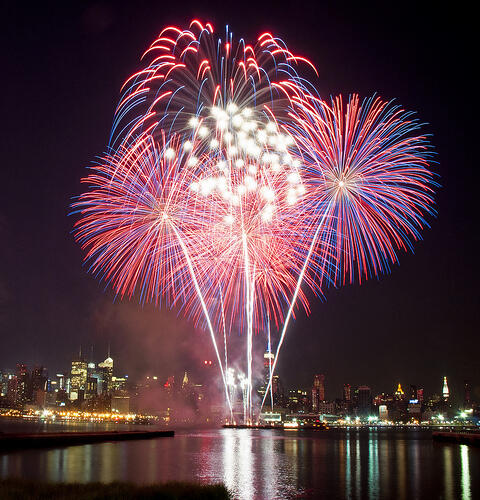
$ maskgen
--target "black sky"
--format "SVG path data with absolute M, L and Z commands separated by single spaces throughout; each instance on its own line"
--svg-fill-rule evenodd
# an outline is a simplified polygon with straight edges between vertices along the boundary
M 326 374 L 328 397 L 339 396 L 341 383 L 368 384 L 376 390 L 390 390 L 396 381 L 424 386 L 429 391 L 440 391 L 442 375 L 448 375 L 455 390 L 466 377 L 472 381 L 480 400 L 478 313 L 478 166 L 472 159 L 478 140 L 478 95 L 472 69 L 477 61 L 475 17 L 462 2 L 427 4 L 400 2 L 368 3 L 276 2 L 67 2 L 15 5 L 15 1 L 2 3 L 2 100 L 0 238 L 0 367 L 12 367 L 19 361 L 44 364 L 52 371 L 66 367 L 74 350 L 95 344 L 97 359 L 105 355 L 109 339 L 119 370 L 135 375 L 153 371 L 164 377 L 171 371 L 199 365 L 204 356 L 212 356 L 209 338 L 173 313 L 129 303 L 113 303 L 113 296 L 82 269 L 82 255 L 70 233 L 73 221 L 68 215 L 71 198 L 81 192 L 80 180 L 91 161 L 104 150 L 120 88 L 126 78 L 140 68 L 139 56 L 166 24 L 185 24 L 194 16 L 220 27 L 228 22 L 235 35 L 253 39 L 267 29 L 284 39 L 292 50 L 311 59 L 320 71 L 317 87 L 322 95 L 356 92 L 365 97 L 375 92 L 387 99 L 395 98 L 407 109 L 416 110 L 436 148 L 441 187 L 437 197 L 439 214 L 412 255 L 404 255 L 391 274 L 364 284 L 326 291 L 326 301 L 312 300 L 312 313 L 307 319 L 302 313 L 287 337 L 279 368 L 288 385 L 308 385 L 314 372 Z

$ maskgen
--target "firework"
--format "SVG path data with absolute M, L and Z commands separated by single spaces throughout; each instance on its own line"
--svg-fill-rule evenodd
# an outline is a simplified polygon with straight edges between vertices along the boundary
M 229 364 L 228 339 L 230 331 L 244 332 L 246 340 L 244 370 L 240 383 L 246 422 L 253 422 L 253 335 L 260 334 L 271 352 L 270 322 L 280 333 L 273 365 L 269 365 L 269 389 L 287 327 L 296 307 L 309 308 L 302 284 L 319 294 L 326 283 L 341 284 L 385 271 L 397 260 L 397 250 L 409 248 L 425 224 L 424 215 L 432 211 L 434 181 L 427 165 L 431 154 L 425 137 L 415 135 L 419 125 L 408 112 L 375 98 L 360 103 L 355 95 L 344 105 L 340 97 L 328 104 L 317 97 L 312 87 L 297 73 L 298 67 L 312 63 L 291 53 L 281 40 L 265 32 L 253 46 L 241 39 L 236 42 L 227 26 L 224 38 L 217 38 L 211 25 L 193 21 L 188 29 L 165 28 L 143 56 L 146 65 L 125 82 L 115 116 L 107 153 L 84 180 L 90 188 L 73 203 L 81 219 L 75 224 L 75 235 L 85 251 L 90 272 L 110 285 L 119 297 L 138 297 L 140 301 L 179 307 L 196 322 L 208 327 L 219 365 L 233 422 L 231 399 L 235 396 L 235 376 Z M 225 352 L 221 357 L 220 338 Z
M 188 30 L 167 27 L 144 55 L 146 66 L 126 81 L 114 119 L 108 154 L 85 180 L 91 188 L 73 205 L 83 216 L 76 226 L 76 236 L 86 251 L 91 272 L 108 282 L 121 297 L 138 294 L 141 301 L 151 301 L 158 305 L 163 297 L 169 305 L 178 304 L 196 321 L 205 321 L 211 334 L 218 360 L 221 365 L 215 332 L 223 332 L 226 365 L 222 373 L 228 399 L 227 330 L 246 331 L 247 379 L 245 403 L 248 421 L 252 420 L 252 354 L 254 333 L 266 332 L 266 318 L 271 318 L 278 327 L 282 322 L 309 247 L 309 218 L 301 216 L 305 209 L 306 190 L 302 178 L 302 165 L 295 151 L 295 141 L 283 125 L 295 99 L 302 100 L 308 92 L 293 66 L 300 62 L 310 64 L 305 59 L 294 56 L 282 41 L 265 32 L 253 47 L 242 40 L 235 42 L 227 27 L 225 40 L 215 40 L 212 26 L 193 21 Z M 319 291 L 314 270 L 304 278 L 314 290 Z M 299 303 L 308 310 L 307 298 L 300 292 Z
M 154 136 L 159 133 L 182 133 L 185 137 L 184 148 L 188 149 L 192 146 L 189 137 L 196 135 L 203 140 L 205 149 L 216 149 L 218 144 L 201 122 L 207 116 L 216 111 L 217 125 L 226 132 L 230 119 L 237 128 L 247 133 L 254 131 L 255 122 L 248 119 L 252 111 L 264 114 L 269 121 L 275 116 L 277 120 L 286 116 L 288 102 L 295 96 L 303 96 L 309 86 L 297 73 L 295 66 L 299 63 L 312 66 L 309 61 L 290 52 L 283 41 L 267 33 L 261 34 L 256 44 L 251 45 L 242 39 L 235 41 L 227 25 L 224 39 L 218 38 L 209 22 L 204 25 L 195 19 L 188 29 L 182 30 L 172 26 L 165 28 L 141 58 L 147 62 L 144 68 L 130 77 L 123 86 L 123 93 L 116 110 L 110 144 L 115 148 L 123 141 L 128 141 L 147 130 Z M 249 153 L 253 155 L 262 151 L 258 148 L 249 148 Z
M 398 250 L 413 249 L 412 243 L 421 238 L 420 232 L 427 224 L 424 216 L 434 213 L 433 190 L 436 184 L 429 166 L 433 153 L 426 136 L 418 134 L 421 125 L 411 112 L 406 112 L 399 106 L 376 97 L 365 99 L 362 103 L 357 95 L 352 95 L 346 103 L 340 95 L 329 103 L 313 99 L 299 103 L 300 111 L 289 124 L 296 129 L 296 138 L 304 160 L 311 191 L 311 209 L 317 213 L 319 218 L 325 218 L 322 244 L 328 243 L 328 253 L 333 251 L 336 264 L 333 274 L 333 281 L 341 284 L 388 272 L 391 264 L 398 262 Z
M 424 216 L 434 213 L 433 188 L 437 185 L 428 164 L 433 154 L 426 137 L 418 134 L 421 124 L 413 117 L 413 113 L 404 111 L 401 107 L 377 98 L 365 99 L 361 104 L 358 95 L 352 95 L 346 104 L 340 95 L 329 103 L 313 97 L 297 102 L 296 113 L 292 113 L 286 127 L 294 137 L 305 169 L 304 177 L 309 195 L 309 211 L 316 214 L 315 230 L 282 328 L 273 366 L 275 368 L 291 314 L 306 270 L 314 259 L 321 268 L 320 278 L 327 276 L 326 283 L 343 284 L 389 271 L 391 263 L 398 263 L 398 250 L 412 249 L 414 241 L 421 238 L 420 232 L 427 224 Z

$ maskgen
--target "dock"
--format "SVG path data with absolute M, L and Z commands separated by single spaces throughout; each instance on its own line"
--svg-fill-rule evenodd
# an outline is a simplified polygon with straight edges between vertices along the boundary
M 22 449 L 41 448 L 64 447 L 68 446 L 130 440 L 137 440 L 154 439 L 164 437 L 174 437 L 174 430 L 166 431 L 116 431 L 94 432 L 69 432 L 26 434 L 4 434 L 0 433 L 0 452 L 5 451 Z
M 436 441 L 446 442 L 471 445 L 480 446 L 480 432 L 467 432 L 463 433 L 451 432 L 432 432 L 432 438 Z

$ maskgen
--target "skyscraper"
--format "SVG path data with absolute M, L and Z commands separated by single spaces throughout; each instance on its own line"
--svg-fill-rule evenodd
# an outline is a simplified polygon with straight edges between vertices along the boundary
M 47 387 L 48 374 L 46 369 L 42 366 L 38 366 L 33 369 L 31 378 L 32 384 L 32 402 L 41 407 L 45 407 Z
M 400 382 L 399 381 L 397 389 L 394 395 L 396 400 L 403 400 L 405 397 L 405 395 Z
M 82 357 L 80 348 L 79 355 L 72 361 L 71 366 L 70 389 L 70 401 L 83 400 L 87 383 L 87 363 Z
M 372 409 L 372 400 L 371 391 L 370 387 L 366 386 L 360 386 L 357 391 L 358 397 L 358 407 L 359 415 L 367 416 L 371 413 Z
M 26 364 L 17 364 L 17 374 L 16 372 L 17 380 L 17 385 L 16 390 L 15 403 L 22 405 L 30 401 L 31 399 L 31 382 L 30 375 L 27 368 Z
M 470 382 L 467 380 L 465 380 L 464 383 L 464 408 L 469 408 L 471 404 L 471 389 Z
M 443 399 L 446 403 L 448 401 L 449 397 L 449 390 L 446 376 L 444 376 L 443 381 L 443 386 L 442 393 Z
M 416 385 L 410 385 L 409 401 L 410 400 L 418 400 L 417 387 Z
M 343 389 L 343 400 L 348 403 L 351 402 L 351 388 L 350 384 L 344 384 Z
M 312 390 L 312 408 L 314 412 L 319 412 L 320 402 L 325 401 L 325 374 L 316 374 L 314 378 Z
M 98 364 L 98 368 L 102 376 L 102 393 L 109 393 L 112 391 L 112 387 L 113 365 L 114 363 L 112 358 L 109 355 L 105 360 L 105 361 Z
M 422 403 L 424 400 L 424 390 L 423 388 L 419 388 L 417 391 L 417 398 L 420 403 Z

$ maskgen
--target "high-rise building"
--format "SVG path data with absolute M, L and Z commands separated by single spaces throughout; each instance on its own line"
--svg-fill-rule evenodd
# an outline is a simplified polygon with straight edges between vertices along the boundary
M 348 403 L 351 402 L 351 388 L 350 384 L 344 384 L 343 389 L 343 401 Z
M 394 395 L 396 400 L 403 400 L 405 397 L 405 395 L 400 382 L 399 381 L 397 389 Z
M 110 393 L 112 390 L 113 364 L 114 365 L 113 359 L 109 355 L 104 361 L 98 364 L 98 371 L 100 372 L 102 379 L 102 388 L 101 393 Z
M 409 400 L 418 400 L 417 387 L 416 385 L 410 385 Z
M 117 377 L 113 376 L 112 379 L 112 391 L 123 391 L 127 389 L 128 376 L 122 377 Z
M 271 367 L 273 366 L 274 362 L 275 355 L 271 352 L 267 350 L 264 354 L 264 364 L 263 371 L 264 381 L 266 385 L 268 384 L 270 377 Z
M 27 368 L 26 364 L 17 364 L 17 382 L 15 402 L 17 404 L 23 405 L 32 400 L 31 382 L 30 375 Z
M 419 402 L 419 403 L 423 403 L 424 399 L 424 390 L 423 388 L 419 388 L 417 391 L 417 398 Z
M 448 385 L 447 378 L 445 375 L 443 378 L 443 384 L 442 393 L 443 399 L 446 403 L 448 401 L 449 397 L 449 390 Z
M 71 364 L 70 389 L 70 401 L 83 400 L 85 395 L 85 390 L 87 385 L 88 367 L 87 362 L 82 358 L 80 349 L 79 356 L 74 359 Z
M 471 405 L 471 386 L 469 381 L 465 379 L 464 384 L 464 408 L 469 408 Z
M 38 406 L 43 407 L 45 406 L 46 400 L 47 385 L 48 375 L 47 370 L 42 366 L 38 366 L 40 367 L 35 367 L 32 371 L 31 379 L 32 389 L 32 402 Z
M 0 374 L 0 397 L 6 397 L 8 393 L 8 389 L 9 381 L 15 377 L 15 373 L 13 371 L 9 370 L 3 370 Z
M 378 406 L 379 415 L 379 419 L 382 421 L 388 421 L 388 409 L 387 405 L 383 404 L 382 404 Z
M 312 390 L 312 408 L 315 413 L 319 411 L 320 402 L 325 401 L 325 374 L 316 374 L 314 378 Z
M 88 375 L 87 378 L 85 392 L 85 399 L 91 399 L 95 398 L 98 394 L 98 379 L 95 377 Z
M 189 386 L 190 385 L 188 376 L 187 371 L 185 371 L 184 376 L 182 382 L 182 390 L 187 390 Z
M 361 386 L 357 388 L 358 405 L 358 409 L 359 415 L 363 416 L 367 416 L 371 414 L 372 410 L 372 398 L 371 391 L 370 387 L 366 386 Z

